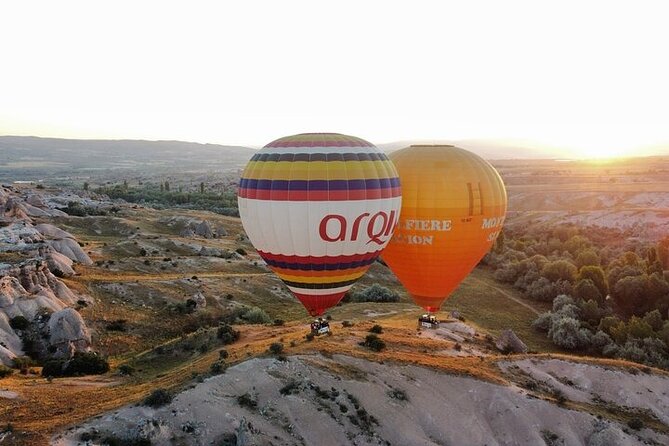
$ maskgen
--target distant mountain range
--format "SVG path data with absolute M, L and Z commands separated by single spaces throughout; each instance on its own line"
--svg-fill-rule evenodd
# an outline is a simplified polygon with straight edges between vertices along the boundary
M 541 146 L 530 141 L 522 140 L 505 140 L 468 139 L 455 141 L 443 140 L 409 140 L 378 144 L 376 145 L 383 150 L 389 152 L 407 147 L 414 144 L 443 144 L 454 145 L 471 151 L 486 159 L 492 160 L 503 159 L 543 159 L 559 157 L 560 152 L 558 148 L 554 147 Z
M 172 141 L 116 140 L 89 140 L 46 138 L 26 136 L 0 136 L 0 174 L 6 175 L 20 171 L 24 173 L 38 174 L 59 172 L 66 173 L 94 170 L 129 169 L 134 170 L 173 170 L 177 169 L 186 171 L 203 170 L 215 170 L 241 168 L 252 156 L 255 150 L 247 147 Z

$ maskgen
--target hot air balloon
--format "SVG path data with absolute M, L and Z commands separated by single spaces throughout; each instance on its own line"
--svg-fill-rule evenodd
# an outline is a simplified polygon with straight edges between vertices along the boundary
M 401 202 L 401 192 L 397 173 L 389 158 L 372 144 L 358 137 L 329 133 L 307 133 L 281 138 L 270 143 L 253 156 L 242 174 L 238 196 L 239 210 L 243 226 L 250 240 L 264 261 L 282 280 L 312 316 L 320 316 L 329 308 L 335 306 L 378 257 L 390 239 L 398 221 Z
M 402 185 L 402 205 L 401 216 L 395 234 L 383 254 L 383 259 L 410 293 L 415 303 L 430 312 L 436 312 L 451 293 L 474 268 L 494 244 L 503 226 L 507 205 L 507 196 L 503 182 L 496 170 L 487 162 L 475 154 L 453 146 L 441 145 L 413 145 L 390 154 L 390 158 L 396 166 Z M 434 318 L 427 314 L 428 321 Z

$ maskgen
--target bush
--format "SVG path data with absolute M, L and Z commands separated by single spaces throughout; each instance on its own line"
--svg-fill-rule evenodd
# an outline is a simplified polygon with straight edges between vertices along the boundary
M 235 250 L 235 252 L 243 256 L 246 256 L 247 254 L 246 250 L 240 247 Z
M 217 374 L 221 374 L 225 369 L 225 363 L 219 360 L 213 363 L 210 368 L 211 373 L 215 375 Z
M 656 309 L 652 311 L 645 314 L 643 318 L 643 322 L 644 322 L 650 326 L 653 331 L 658 331 L 662 330 L 664 322 L 661 315 L 660 311 Z
M 127 364 L 122 364 L 119 368 L 119 373 L 126 376 L 130 376 L 134 374 L 135 370 L 133 367 Z
M 581 328 L 581 325 L 579 321 L 570 317 L 561 317 L 553 320 L 549 331 L 548 336 L 553 342 L 555 344 L 566 349 L 577 349 L 589 347 L 591 342 L 591 334 L 587 329 Z
M 351 321 L 345 320 L 343 321 L 342 322 L 342 327 L 347 328 L 349 328 L 353 326 L 354 325 Z
M 272 323 L 272 319 L 265 311 L 258 307 L 252 307 L 244 312 L 241 316 L 241 319 L 245 322 L 249 324 L 268 324 Z
M 379 352 L 386 348 L 386 343 L 375 334 L 371 334 L 366 336 L 365 341 L 360 344 L 374 351 Z
M 219 352 L 219 358 L 225 360 L 223 359 L 227 359 L 229 357 L 229 353 L 225 349 L 221 349 Z
M 388 391 L 388 396 L 393 399 L 395 399 L 399 401 L 407 401 L 409 400 L 408 396 L 405 391 L 401 390 L 402 389 L 393 388 L 392 390 Z
M 398 302 L 400 299 L 400 295 L 396 292 L 387 288 L 374 283 L 372 286 L 360 291 L 352 292 L 350 298 L 352 302 Z
M 637 418 L 633 418 L 629 420 L 627 424 L 630 428 L 634 430 L 638 430 L 643 429 L 644 425 L 643 421 L 641 419 Z
M 238 395 L 237 400 L 238 404 L 242 407 L 244 407 L 250 410 L 254 410 L 256 409 L 258 404 L 256 400 L 252 396 L 247 393 L 244 394 L 239 396 Z
M 306 340 L 310 342 L 314 340 L 315 336 L 313 333 L 308 333 L 305 337 Z
M 284 352 L 284 345 L 281 343 L 276 342 L 278 343 L 272 343 L 269 348 L 269 352 L 275 355 L 278 355 Z
M 124 319 L 119 319 L 108 323 L 106 329 L 109 331 L 116 331 L 123 332 L 127 331 L 126 323 L 128 322 Z
M 109 372 L 109 364 L 105 359 L 93 352 L 77 352 L 70 360 L 51 360 L 46 362 L 42 370 L 42 376 L 60 377 L 71 376 L 97 375 Z
M 13 374 L 13 370 L 10 368 L 3 365 L 0 365 L 0 379 L 10 376 Z
M 10 322 L 10 327 L 15 330 L 24 330 L 28 328 L 30 324 L 30 322 L 24 316 L 20 315 L 10 319 L 9 324 Z
M 600 330 L 595 333 L 592 337 L 591 342 L 592 347 L 598 351 L 603 353 L 604 349 L 614 343 L 613 339 L 606 333 Z
M 240 332 L 235 330 L 231 325 L 227 324 L 223 324 L 218 327 L 217 333 L 217 337 L 222 343 L 226 345 L 231 344 L 237 341 L 240 336 Z
M 276 319 L 273 321 L 273 325 L 276 326 L 283 326 L 285 323 L 285 321 L 281 319 Z
M 151 407 L 156 408 L 164 406 L 171 403 L 173 399 L 173 395 L 165 389 L 160 388 L 155 390 L 145 398 L 142 404 Z
M 532 326 L 535 330 L 543 332 L 548 332 L 551 327 L 552 318 L 553 314 L 552 312 L 546 312 L 541 314 L 532 322 Z
M 369 332 L 377 334 L 379 334 L 383 333 L 383 328 L 379 325 L 374 325 L 374 326 L 370 328 Z

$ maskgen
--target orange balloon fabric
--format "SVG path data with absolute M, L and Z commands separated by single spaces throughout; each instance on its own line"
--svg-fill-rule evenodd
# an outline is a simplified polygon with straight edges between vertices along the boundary
M 399 174 L 402 191 L 402 207 L 397 228 L 393 237 L 381 256 L 411 295 L 416 304 L 431 312 L 437 311 L 449 295 L 475 267 L 494 244 L 503 226 L 507 205 L 507 196 L 503 182 L 497 171 L 487 162 L 475 154 L 453 146 L 439 145 L 414 145 L 392 153 L 389 157 L 394 163 Z

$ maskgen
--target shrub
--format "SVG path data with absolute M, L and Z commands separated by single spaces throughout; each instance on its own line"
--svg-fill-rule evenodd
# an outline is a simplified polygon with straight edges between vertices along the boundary
M 53 360 L 45 362 L 42 372 L 42 376 L 49 376 L 53 377 L 70 376 L 97 375 L 106 373 L 109 369 L 109 364 L 104 358 L 93 352 L 76 352 L 72 358 L 68 360 Z
M 273 325 L 276 326 L 283 326 L 285 323 L 286 322 L 282 319 L 276 319 L 273 321 Z
M 219 352 L 219 358 L 222 359 L 227 359 L 229 357 L 229 353 L 225 349 L 221 349 Z
M 247 253 L 244 249 L 240 247 L 235 250 L 235 252 L 243 256 L 246 256 L 247 254 Z
M 398 293 L 385 287 L 376 284 L 373 285 L 363 290 L 354 292 L 351 293 L 351 301 L 356 302 L 397 302 L 401 299 Z
M 124 319 L 118 319 L 107 324 L 106 329 L 109 331 L 118 331 L 123 332 L 127 331 L 126 323 L 128 322 Z
M 548 337 L 552 340 L 554 344 L 567 349 L 578 349 L 588 347 L 591 342 L 591 333 L 587 330 L 583 328 L 582 329 L 579 321 L 570 317 L 561 317 L 553 320 L 551 327 L 548 333 Z
M 24 316 L 20 315 L 10 319 L 9 324 L 10 322 L 10 327 L 15 330 L 24 330 L 28 328 L 30 324 L 30 322 Z
M 552 318 L 553 314 L 552 312 L 546 312 L 541 314 L 532 322 L 532 326 L 535 330 L 543 332 L 548 332 L 551 327 Z
M 13 374 L 13 370 L 10 368 L 3 365 L 0 365 L 0 379 L 10 376 Z
M 315 336 L 313 333 L 308 333 L 305 337 L 306 340 L 309 341 L 309 342 L 314 340 Z
M 641 419 L 637 418 L 633 418 L 629 420 L 627 424 L 630 428 L 634 430 L 638 430 L 643 429 L 644 425 L 643 421 Z
M 635 316 L 631 317 L 627 324 L 628 336 L 639 339 L 645 339 L 643 338 L 653 337 L 655 334 L 652 327 L 646 321 Z
M 607 282 L 606 275 L 601 267 L 597 265 L 585 265 L 580 268 L 577 278 L 577 281 L 580 282 L 587 280 L 591 281 L 593 285 L 597 288 L 602 299 L 607 296 L 609 291 Z
M 351 321 L 345 320 L 343 321 L 342 322 L 342 327 L 347 328 L 352 327 L 354 325 Z
M 374 351 L 379 352 L 386 348 L 386 343 L 375 334 L 371 334 L 366 336 L 365 341 L 360 344 Z
M 578 281 L 573 291 L 574 296 L 579 299 L 586 301 L 592 300 L 598 302 L 603 302 L 603 297 L 600 291 L 591 279 L 584 279 L 579 281 Z
M 405 391 L 401 390 L 402 389 L 393 388 L 392 390 L 388 391 L 388 396 L 393 399 L 395 399 L 401 401 L 407 401 L 409 400 L 408 396 Z
M 122 375 L 129 376 L 133 375 L 135 371 L 135 369 L 131 366 L 127 364 L 124 364 L 120 365 L 118 370 Z
M 272 319 L 265 311 L 258 307 L 252 307 L 246 311 L 241 315 L 241 319 L 245 322 L 251 324 L 268 324 L 272 323 Z
M 552 311 L 555 312 L 559 312 L 564 306 L 569 304 L 573 305 L 574 304 L 574 300 L 569 296 L 565 295 L 558 295 L 553 301 Z
M 652 311 L 645 314 L 643 318 L 643 322 L 644 322 L 650 326 L 652 330 L 657 331 L 662 330 L 664 321 L 663 322 L 662 316 L 659 310 L 656 309 Z
M 256 400 L 252 396 L 247 393 L 244 394 L 239 396 L 238 395 L 237 400 L 238 404 L 242 407 L 244 407 L 250 410 L 254 410 L 256 409 L 258 404 Z
M 165 389 L 160 388 L 153 391 L 145 398 L 142 404 L 151 407 L 156 408 L 164 406 L 171 403 L 173 399 L 173 395 Z
M 220 374 L 225 370 L 225 363 L 219 360 L 213 363 L 210 368 L 211 373 L 215 375 Z
M 284 352 L 284 345 L 281 343 L 276 342 L 271 344 L 269 348 L 269 352 L 275 355 L 278 355 Z
M 595 333 L 592 337 L 591 342 L 592 347 L 603 353 L 603 350 L 614 342 L 612 338 L 606 333 L 600 330 Z
M 541 269 L 541 275 L 552 282 L 563 281 L 574 283 L 577 272 L 576 266 L 567 260 L 559 260 L 548 263 Z
M 374 326 L 370 328 L 369 332 L 377 334 L 379 334 L 383 333 L 383 328 L 379 325 L 374 325 Z
M 228 324 L 223 324 L 218 327 L 217 333 L 217 338 L 225 345 L 234 343 L 239 339 L 240 335 L 239 331 L 234 330 L 232 326 Z
M 285 396 L 298 393 L 300 389 L 299 386 L 299 382 L 295 381 L 296 380 L 291 380 L 284 386 L 280 389 L 280 394 Z

